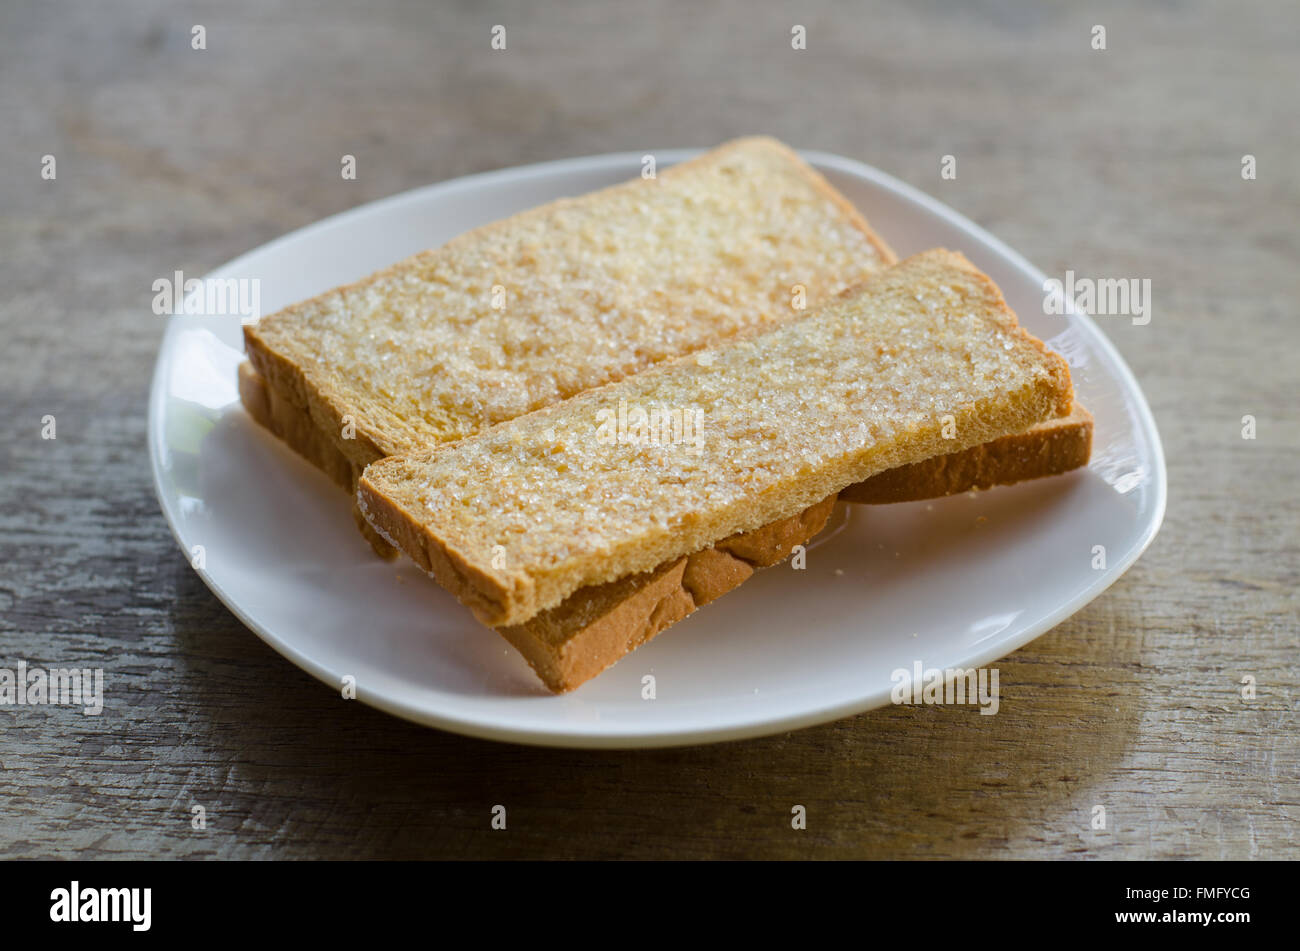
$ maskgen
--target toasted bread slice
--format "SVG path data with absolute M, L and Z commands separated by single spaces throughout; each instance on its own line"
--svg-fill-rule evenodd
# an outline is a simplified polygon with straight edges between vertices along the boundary
M 807 544 L 823 527 L 832 507 L 827 501 L 794 516 L 630 578 L 578 590 L 563 603 L 518 626 L 498 629 L 525 657 L 547 687 L 555 693 L 572 690 L 681 619 L 750 578 L 758 568 L 773 565 L 788 556 L 795 546 Z M 883 473 L 841 491 L 840 500 L 878 503 L 926 499 L 1061 473 L 1087 464 L 1093 426 L 1091 414 L 1076 403 L 1068 416 L 1041 422 L 1018 434 Z M 244 401 L 255 419 L 346 488 L 351 484 L 353 465 L 316 431 L 307 415 L 281 402 L 258 411 L 269 399 L 255 371 L 247 363 L 240 368 L 241 393 L 248 388 Z M 398 554 L 366 524 L 373 546 L 388 557 Z
M 1061 474 L 1089 463 L 1094 427 L 1093 415 L 1076 401 L 1066 416 L 1050 419 L 1013 434 L 971 448 L 888 470 L 839 492 L 838 500 L 858 504 L 884 504 L 931 499 Z M 309 416 L 271 392 L 249 362 L 239 366 L 239 393 L 252 418 L 352 494 L 361 468 L 337 451 L 331 441 L 315 428 Z M 397 552 L 376 536 L 388 557 Z
M 800 319 L 752 337 L 725 343 L 505 423 L 452 445 L 383 460 L 365 469 L 357 489 L 361 511 L 383 537 L 406 552 L 491 626 L 513 627 L 555 606 L 577 590 L 650 570 L 708 547 L 721 539 L 782 521 L 853 484 L 897 466 L 976 446 L 1069 411 L 1072 395 L 1067 364 L 1021 328 L 995 285 L 959 254 L 938 250 L 916 255 Z M 612 414 L 628 407 L 701 415 L 712 426 L 694 446 L 627 433 L 608 439 Z
M 388 455 L 445 443 L 730 337 L 793 319 L 798 306 L 826 301 L 895 261 L 893 254 L 851 204 L 791 150 L 770 138 L 739 139 L 657 175 L 547 205 L 477 229 L 360 281 L 287 308 L 245 329 L 246 352 L 270 391 L 306 413 L 342 455 L 363 466 Z
M 786 559 L 795 547 L 808 544 L 824 527 L 836 500 L 832 497 L 796 516 L 732 538 L 642 574 L 578 590 L 559 605 L 519 625 L 497 629 L 522 654 L 550 691 L 559 693 L 572 690 L 707 603 L 740 586 L 758 570 Z M 1075 403 L 1069 415 L 1036 424 L 1025 431 L 958 452 L 892 469 L 842 490 L 840 501 L 879 503 L 927 499 L 1059 474 L 1088 464 L 1094 420 L 1087 410 Z

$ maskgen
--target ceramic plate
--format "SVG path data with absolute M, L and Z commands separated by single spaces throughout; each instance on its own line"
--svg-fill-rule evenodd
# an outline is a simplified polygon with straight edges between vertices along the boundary
M 357 534 L 345 494 L 252 421 L 237 402 L 236 368 L 242 357 L 241 320 L 237 317 L 169 317 L 151 389 L 148 441 L 157 493 L 175 536 L 210 588 L 251 630 L 291 661 L 338 691 L 345 676 L 356 677 L 358 700 L 415 722 L 476 736 L 534 744 L 579 747 L 640 747 L 711 742 L 789 730 L 888 704 L 898 669 L 986 666 L 1066 619 L 1104 591 L 1139 557 L 1158 530 L 1165 506 L 1166 478 L 1161 444 L 1146 401 L 1131 373 L 1092 318 L 1044 315 L 1044 275 L 999 241 L 930 197 L 862 163 L 822 153 L 804 155 L 860 208 L 901 257 L 938 245 L 961 251 L 995 279 L 1025 326 L 1069 358 L 1078 396 L 1097 418 L 1092 465 L 1066 476 L 936 501 L 877 507 L 840 507 L 800 571 L 786 565 L 760 572 L 739 590 L 700 610 L 570 695 L 548 695 L 519 655 L 408 561 L 380 562 Z M 262 314 L 355 279 L 479 225 L 563 196 L 576 195 L 639 175 L 642 152 L 574 159 L 477 175 L 407 192 L 327 219 L 252 251 L 206 277 L 258 280 Z M 657 153 L 661 165 L 696 154 L 682 150 Z M 646 674 L 655 677 L 655 699 L 641 698 Z M 1095 568 L 1098 545 L 1104 546 L 1106 568 Z

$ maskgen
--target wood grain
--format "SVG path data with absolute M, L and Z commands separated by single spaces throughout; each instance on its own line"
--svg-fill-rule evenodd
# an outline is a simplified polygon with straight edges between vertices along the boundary
M 197 6 L 130 0 L 112 5 L 18 2 L 0 8 L 0 326 L 4 331 L 0 457 L 0 663 L 104 665 L 113 681 L 108 710 L 96 719 L 61 708 L 0 709 L 0 857 L 866 857 L 1295 858 L 1298 850 L 1296 384 L 1300 185 L 1298 7 L 1196 0 L 1135 10 L 1122 3 L 802 4 L 797 22 L 776 3 L 586 3 L 567 5 L 240 2 Z M 1124 578 L 1083 612 L 1001 663 L 1002 707 L 994 718 L 961 708 L 892 708 L 769 739 L 692 749 L 604 753 L 536 750 L 461 739 L 347 703 L 271 652 L 209 593 L 175 547 L 152 494 L 145 450 L 146 390 L 162 326 L 149 311 L 152 278 L 179 269 L 197 274 L 291 229 L 383 195 L 468 172 L 588 153 L 716 142 L 757 131 L 866 160 L 941 198 L 1020 249 L 1047 272 L 1151 278 L 1155 309 L 1149 326 L 1105 325 L 1148 393 L 1169 455 L 1169 514 L 1154 546 Z M 358 181 L 339 179 L 341 154 L 358 156 Z M 488 50 L 489 28 L 507 25 L 507 51 Z M 509 830 L 491 831 L 489 809 L 508 805 Z M 790 830 L 790 806 L 807 806 L 808 831 Z M 808 50 L 790 50 L 792 23 L 808 27 Z M 207 26 L 207 50 L 189 48 L 194 22 Z M 57 156 L 57 180 L 40 180 L 42 155 Z M 191 830 L 191 805 L 206 806 L 208 830 Z M 957 180 L 939 178 L 942 155 L 957 156 Z M 57 416 L 57 440 L 39 438 L 43 415 Z M 1107 50 L 1090 49 L 1092 25 L 1107 27 Z M 1241 439 L 1242 415 L 1258 418 L 1258 439 Z M 1241 157 L 1256 155 L 1258 179 L 1242 180 Z M 1240 698 L 1242 675 L 1258 678 L 1257 699 Z M 1095 804 L 1106 806 L 1108 830 L 1090 830 Z

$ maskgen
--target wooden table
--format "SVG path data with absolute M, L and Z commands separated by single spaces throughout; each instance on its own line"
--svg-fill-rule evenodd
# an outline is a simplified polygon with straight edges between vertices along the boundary
M 1273 3 L 1095 4 L 884 4 L 868 17 L 857 4 L 801 5 L 798 22 L 775 3 L 482 4 L 241 2 L 204 7 L 206 50 L 193 50 L 190 7 L 132 0 L 114 4 L 17 2 L 0 9 L 0 307 L 5 435 L 0 442 L 0 664 L 56 662 L 108 668 L 113 703 L 96 719 L 61 708 L 0 709 L 0 856 L 193 857 L 1295 857 L 1300 839 L 1297 734 L 1297 320 L 1300 201 L 1300 8 Z M 1001 663 L 1001 714 L 983 718 L 970 708 L 891 708 L 761 741 L 651 752 L 556 752 L 461 739 L 344 702 L 260 643 L 208 591 L 173 543 L 152 492 L 145 449 L 147 387 L 163 324 L 149 309 L 152 279 L 179 269 L 195 275 L 291 229 L 372 199 L 464 173 L 580 154 L 716 142 L 752 131 L 864 159 L 936 195 L 1019 249 L 1047 272 L 1151 278 L 1155 305 L 1150 325 L 1105 324 L 1148 394 L 1169 456 L 1169 510 L 1161 535 L 1140 562 L 1089 608 Z M 489 809 L 510 802 L 508 831 L 491 831 Z M 808 831 L 790 830 L 791 804 L 808 807 Z M 340 180 L 341 154 L 358 156 L 358 180 Z M 490 51 L 490 28 L 507 25 L 507 50 Z M 942 155 L 957 157 L 957 179 L 940 179 Z M 794 23 L 807 27 L 807 50 L 790 48 Z M 57 417 L 57 440 L 39 438 L 44 415 Z M 1240 438 L 1245 414 L 1257 417 L 1257 440 Z M 57 179 L 41 180 L 43 155 L 55 155 Z M 194 804 L 206 807 L 207 830 L 191 829 Z M 1108 829 L 1091 829 L 1094 805 L 1106 807 Z M 1244 154 L 1256 156 L 1257 179 L 1242 179 Z M 1241 698 L 1242 676 L 1257 678 L 1256 699 Z M 1106 50 L 1091 48 L 1095 24 L 1106 27 Z

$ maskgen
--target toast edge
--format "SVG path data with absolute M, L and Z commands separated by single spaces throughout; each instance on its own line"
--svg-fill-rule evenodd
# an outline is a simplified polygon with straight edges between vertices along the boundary
M 1087 465 L 1090 459 L 1095 423 L 1090 412 L 1076 403 L 1068 416 L 1041 423 L 1023 432 L 1006 436 L 961 452 L 952 453 L 888 470 L 862 482 L 849 486 L 840 493 L 841 500 L 856 504 L 882 504 L 926 500 L 1061 474 Z
M 630 595 L 612 598 L 595 619 L 560 636 L 557 644 L 552 629 L 568 610 L 568 601 L 521 624 L 495 629 L 518 649 L 551 693 L 563 693 L 575 689 L 701 607 L 742 585 L 759 569 L 781 563 L 799 545 L 805 544 L 823 530 L 837 501 L 833 495 L 796 515 L 752 532 L 736 535 L 704 550 L 675 560 L 637 578 Z M 588 597 L 583 590 L 570 597 Z
M 320 470 L 347 493 L 353 496 L 362 467 L 339 452 L 333 442 L 326 438 L 306 411 L 285 400 L 258 372 L 250 362 L 242 362 L 238 368 L 238 390 L 241 402 L 254 420 L 297 454 Z M 383 540 L 362 516 L 354 498 L 352 504 L 352 517 L 359 530 L 377 555 L 387 560 L 395 559 L 399 552 Z

